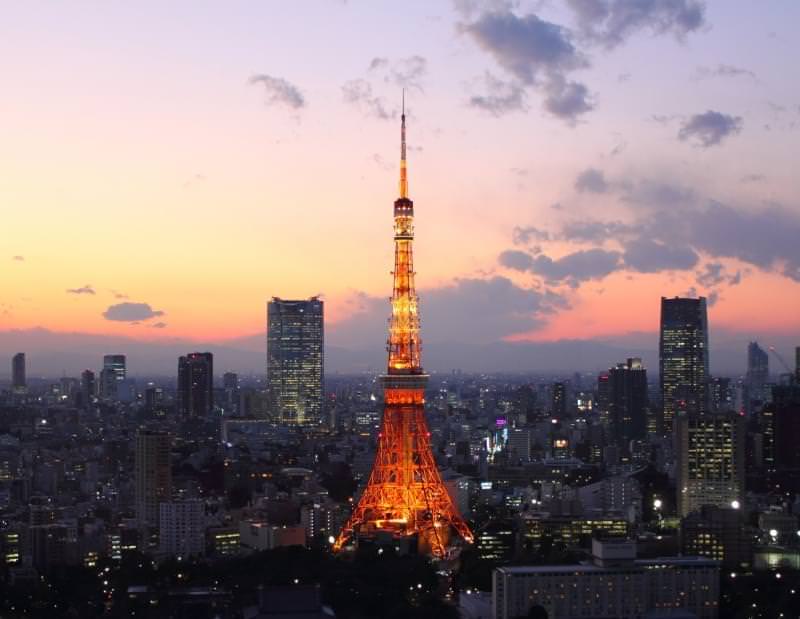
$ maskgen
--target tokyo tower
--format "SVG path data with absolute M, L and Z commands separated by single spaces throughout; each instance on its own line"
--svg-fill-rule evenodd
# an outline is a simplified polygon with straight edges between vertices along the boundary
M 470 544 L 473 540 L 472 532 L 459 513 L 444 485 L 432 454 L 424 409 L 424 394 L 428 376 L 421 367 L 420 323 L 413 267 L 413 203 L 408 197 L 404 104 L 401 119 L 401 149 L 399 197 L 394 203 L 394 235 L 395 259 L 388 344 L 388 370 L 380 378 L 384 391 L 384 411 L 374 464 L 366 487 L 354 511 L 334 544 L 334 550 L 338 552 L 350 539 L 387 532 L 396 537 L 418 536 L 420 550 L 438 557 L 446 556 L 451 535 L 454 531 Z

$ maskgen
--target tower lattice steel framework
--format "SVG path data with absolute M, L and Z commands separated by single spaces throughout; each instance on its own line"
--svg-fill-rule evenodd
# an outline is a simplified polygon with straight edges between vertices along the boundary
M 420 324 L 413 266 L 413 202 L 408 198 L 405 117 L 403 105 L 401 129 L 400 197 L 394 202 L 394 231 L 395 259 L 388 344 L 388 371 L 380 377 L 384 390 L 384 413 L 378 440 L 376 457 L 368 483 L 354 511 L 334 544 L 334 550 L 339 551 L 350 539 L 360 536 L 371 536 L 383 531 L 398 537 L 417 535 L 422 549 L 438 557 L 445 556 L 453 530 L 470 544 L 473 539 L 470 529 L 458 512 L 442 480 L 431 451 L 430 438 L 424 411 L 424 392 L 428 377 L 421 367 Z

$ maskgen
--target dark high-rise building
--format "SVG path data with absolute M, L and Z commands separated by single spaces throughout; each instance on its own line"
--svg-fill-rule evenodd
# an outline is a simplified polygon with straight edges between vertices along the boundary
M 746 392 L 745 407 L 748 417 L 767 400 L 767 396 L 766 390 L 769 379 L 769 358 L 767 352 L 760 347 L 757 342 L 750 342 L 747 351 L 747 369 L 745 381 Z
M 567 395 L 566 384 L 563 382 L 557 382 L 552 384 L 552 413 L 554 418 L 563 419 L 566 415 L 566 403 Z
M 188 417 L 205 417 L 210 413 L 213 407 L 213 355 L 209 352 L 195 352 L 179 358 L 177 394 L 178 412 Z
M 733 395 L 730 384 L 730 378 L 724 377 L 713 377 L 709 384 L 711 405 L 711 411 L 732 411 L 734 406 Z
M 122 386 L 126 379 L 126 359 L 125 355 L 117 354 L 105 355 L 103 359 L 103 368 L 100 375 L 100 394 L 103 398 L 112 399 L 116 399 L 120 393 Z
M 647 431 L 648 394 L 647 375 L 640 358 L 629 358 L 626 363 L 619 364 L 608 371 L 609 393 L 609 421 L 612 435 L 617 445 L 627 450 L 631 440 L 638 439 L 644 439 Z
M 81 405 L 84 407 L 88 406 L 92 401 L 92 399 L 96 394 L 95 373 L 87 369 L 81 373 Z
M 137 434 L 136 441 L 135 464 L 135 493 L 136 515 L 140 525 L 158 526 L 159 520 L 159 505 L 163 502 L 169 502 L 172 498 L 172 482 L 170 450 L 171 446 L 171 437 L 167 432 L 140 430 Z
M 747 368 L 746 379 L 749 384 L 761 388 L 769 381 L 769 358 L 767 352 L 762 349 L 757 342 L 750 342 L 748 346 L 747 359 Z
M 744 491 L 745 443 L 745 430 L 744 417 L 734 412 L 718 413 L 707 413 L 701 414 L 681 414 L 676 418 L 675 439 L 676 476 L 678 513 L 681 518 L 705 505 L 728 507 L 735 501 L 741 501 Z
M 795 382 L 800 384 L 800 346 L 795 348 Z
M 324 374 L 323 329 L 323 302 L 316 297 L 305 300 L 285 300 L 275 297 L 268 303 L 267 318 L 268 325 L 267 342 L 267 372 L 271 412 L 275 420 L 290 425 L 316 425 L 321 424 Z
M 707 312 L 705 298 L 661 298 L 660 343 L 660 377 L 663 408 L 662 421 L 664 433 L 671 433 L 673 420 L 680 411 L 692 414 L 702 414 L 707 412 L 709 408 L 708 389 L 709 367 Z
M 25 353 L 19 352 L 14 355 L 12 359 L 12 388 L 15 393 L 23 393 L 27 390 L 26 371 L 26 360 Z
M 775 480 L 785 491 L 800 492 L 800 442 L 800 385 L 782 385 L 773 387 L 772 392 L 772 403 L 765 408 L 772 412 L 773 436 L 773 451 Z
M 597 394 L 595 410 L 597 410 L 600 420 L 605 426 L 608 422 L 610 395 L 610 381 L 608 373 L 604 373 L 597 376 Z

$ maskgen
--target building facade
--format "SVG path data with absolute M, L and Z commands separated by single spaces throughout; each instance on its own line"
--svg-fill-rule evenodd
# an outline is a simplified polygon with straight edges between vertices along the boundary
M 324 363 L 323 301 L 315 297 L 305 300 L 286 300 L 275 297 L 267 305 L 267 375 L 270 394 L 270 407 L 275 420 L 287 425 L 306 426 L 320 425 L 322 418 Z
M 659 352 L 661 391 L 663 407 L 662 420 L 662 429 L 666 435 L 672 431 L 674 417 L 680 412 L 703 414 L 709 409 L 708 387 L 709 373 L 708 331 L 706 298 L 661 298 L 660 345 Z
M 136 441 L 135 464 L 135 493 L 136 513 L 140 526 L 158 526 L 160 522 L 159 503 L 171 501 L 172 496 L 172 476 L 170 452 L 171 448 L 171 438 L 168 433 L 148 430 L 140 430 L 137 434 Z
M 637 439 L 644 439 L 647 432 L 648 391 L 647 374 L 640 358 L 629 358 L 625 363 L 619 364 L 608 371 L 609 383 L 608 418 L 613 439 L 617 446 L 627 452 L 631 441 Z
M 728 507 L 735 501 L 741 501 L 744 493 L 745 467 L 745 429 L 744 418 L 736 413 L 727 412 L 701 415 L 680 415 L 676 420 L 675 443 L 677 502 L 679 516 L 684 517 L 705 505 Z
M 492 619 L 514 619 L 530 616 L 531 609 L 540 608 L 549 619 L 571 619 L 579 617 L 597 617 L 621 619 L 640 619 L 647 616 L 691 616 L 701 619 L 715 619 L 718 615 L 719 581 L 719 563 L 702 557 L 676 557 L 642 560 L 635 560 L 635 543 L 626 541 L 605 541 L 593 540 L 592 551 L 594 561 L 590 564 L 499 567 L 493 572 Z
M 119 396 L 127 377 L 126 356 L 119 354 L 104 355 L 103 362 L 103 368 L 100 374 L 100 396 L 107 399 L 115 399 Z
M 213 355 L 209 352 L 196 352 L 179 357 L 178 370 L 177 398 L 178 412 L 187 417 L 204 418 L 213 410 Z
M 12 359 L 12 389 L 14 393 L 23 393 L 27 390 L 26 367 L 26 358 L 25 353 L 19 352 L 14 355 Z
M 159 549 L 162 556 L 186 558 L 186 557 L 202 555 L 205 550 L 205 507 L 202 499 L 186 499 L 184 500 L 163 502 L 159 504 Z

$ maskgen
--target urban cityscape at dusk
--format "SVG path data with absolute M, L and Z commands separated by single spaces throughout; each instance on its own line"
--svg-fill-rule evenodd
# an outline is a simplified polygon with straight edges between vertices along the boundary
M 800 5 L 788 0 L 462 0 L 395 3 L 352 0 L 306 0 L 289 3 L 22 4 L 5 7 L 0 52 L 5 97 L 0 97 L 0 196 L 5 234 L 0 237 L 0 454 L 0 617 L 123 617 L 236 619 L 411 617 L 493 619 L 800 617 L 800 182 L 800 81 L 793 79 Z

